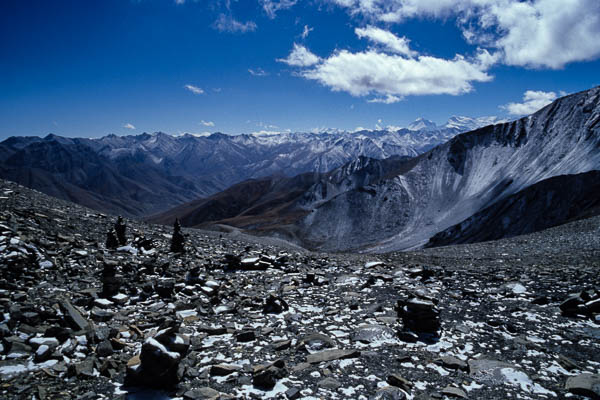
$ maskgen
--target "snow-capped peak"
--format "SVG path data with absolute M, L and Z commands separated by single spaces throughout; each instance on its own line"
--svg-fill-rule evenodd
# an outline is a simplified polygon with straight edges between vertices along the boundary
M 415 121 L 408 125 L 407 129 L 413 131 L 431 131 L 436 130 L 438 129 L 437 125 L 433 122 L 429 120 L 422 118 L 417 118 Z
M 507 122 L 499 119 L 495 116 L 487 116 L 476 118 L 469 117 L 463 116 L 452 116 L 444 126 L 445 128 L 454 129 L 458 129 L 462 131 L 467 131 L 477 129 L 486 126 L 503 122 Z

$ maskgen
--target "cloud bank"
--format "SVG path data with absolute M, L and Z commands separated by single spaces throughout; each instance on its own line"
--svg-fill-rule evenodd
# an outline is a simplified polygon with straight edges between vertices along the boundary
M 600 2 L 596 0 L 393 0 L 328 0 L 329 2 L 345 8 L 352 14 L 375 22 L 392 23 L 399 23 L 412 18 L 455 18 L 466 40 L 473 44 L 477 44 L 497 53 L 498 60 L 507 65 L 535 68 L 559 69 L 572 62 L 591 60 L 600 56 L 600 40 L 596 40 L 600 35 Z

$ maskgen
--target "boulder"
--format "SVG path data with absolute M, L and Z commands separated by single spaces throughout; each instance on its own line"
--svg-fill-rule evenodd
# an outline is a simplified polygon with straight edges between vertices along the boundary
M 565 387 L 568 391 L 574 394 L 585 396 L 589 397 L 593 399 L 600 399 L 600 375 L 596 374 L 585 373 L 570 377 L 567 380 Z
M 279 379 L 286 377 L 288 373 L 283 360 L 279 360 L 267 365 L 262 365 L 254 367 L 253 372 L 253 385 L 260 389 L 269 390 L 273 388 Z
M 332 350 L 327 350 L 316 353 L 310 354 L 307 357 L 307 362 L 311 364 L 316 364 L 329 361 L 342 359 L 357 358 L 361 355 L 360 351 L 353 349 L 336 349 Z
M 183 357 L 186 355 L 190 345 L 189 338 L 177 333 L 179 326 L 174 324 L 169 327 L 160 331 L 153 337 L 146 339 L 143 345 L 139 358 L 139 363 L 135 360 L 130 360 L 127 371 L 126 382 L 130 384 L 149 387 L 166 389 L 174 387 L 181 379 L 181 372 L 178 367 Z

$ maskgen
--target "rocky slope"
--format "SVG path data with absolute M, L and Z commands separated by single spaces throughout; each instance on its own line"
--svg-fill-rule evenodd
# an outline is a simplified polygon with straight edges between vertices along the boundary
M 578 210 L 570 205 L 570 201 L 595 202 L 594 189 L 585 187 L 588 183 L 596 187 L 594 174 L 588 175 L 585 185 L 577 177 L 531 186 L 554 177 L 581 174 L 600 170 L 600 87 L 561 98 L 534 114 L 513 122 L 489 126 L 459 135 L 426 153 L 408 160 L 396 159 L 385 161 L 366 158 L 359 158 L 317 178 L 311 187 L 297 186 L 294 199 L 275 214 L 256 210 L 249 220 L 245 207 L 240 214 L 233 213 L 222 219 L 204 218 L 207 203 L 191 203 L 164 215 L 167 219 L 155 218 L 155 222 L 168 222 L 179 215 L 190 227 L 209 222 L 232 225 L 252 233 L 276 235 L 296 242 L 308 248 L 330 251 L 351 251 L 380 252 L 418 248 L 427 244 L 436 245 L 493 239 L 529 232 L 562 223 L 576 216 Z M 561 184 L 577 187 L 577 199 L 559 188 Z M 424 121 L 417 121 L 416 129 L 431 129 Z M 491 234 L 487 222 L 501 223 Z M 453 226 L 458 224 L 470 232 L 458 232 Z M 252 203 L 260 203 L 263 199 L 257 198 Z M 509 208 L 518 199 L 517 207 Z M 248 189 L 253 182 L 245 182 Z M 442 233 L 449 228 L 453 233 Z M 552 217 L 546 218 L 550 209 Z M 491 211 L 493 215 L 481 216 Z
M 365 248 L 376 251 L 406 249 L 424 245 L 435 234 L 470 217 L 477 212 L 540 181 L 559 175 L 576 174 L 600 169 L 600 87 L 559 99 L 531 116 L 513 122 L 482 128 L 459 136 L 419 157 L 410 171 L 370 186 L 368 191 L 351 190 L 318 205 L 302 222 L 301 230 L 305 233 L 305 240 L 314 243 L 323 243 L 321 249 L 338 249 Z M 334 225 L 326 221 L 340 221 Z
M 309 188 L 321 179 L 322 174 L 316 173 L 306 173 L 292 178 L 280 177 L 271 177 L 241 182 L 215 195 L 183 204 L 166 212 L 147 218 L 148 222 L 170 225 L 177 217 L 185 227 L 198 227 L 225 224 L 239 227 L 260 226 L 264 229 L 270 230 L 279 225 L 287 225 L 296 221 L 307 213 L 292 207 L 295 203 Z
M 276 175 L 294 176 L 306 172 L 327 172 L 361 155 L 381 159 L 396 155 L 415 156 L 471 128 L 494 120 L 454 117 L 448 126 L 437 127 L 430 122 L 422 129 L 407 129 L 348 132 L 292 133 L 230 136 L 218 133 L 207 136 L 184 135 L 176 137 L 162 133 L 125 136 L 110 135 L 98 139 L 68 138 L 52 135 L 43 138 L 31 137 L 12 137 L 0 143 L 0 178 L 8 179 L 49 194 L 99 210 L 131 216 L 145 216 L 155 214 L 191 200 L 212 195 L 242 181 Z
M 600 374 L 600 283 L 597 272 L 600 262 L 600 217 L 588 218 L 545 231 L 505 240 L 375 256 L 311 253 L 256 237 L 246 241 L 236 233 L 222 234 L 192 230 L 185 231 L 185 254 L 169 253 L 171 228 L 126 220 L 128 245 L 113 250 L 105 248 L 106 232 L 117 219 L 4 181 L 0 181 L 0 354 L 1 398 L 10 399 L 176 398 L 181 399 L 224 398 L 448 399 L 453 398 L 491 399 L 598 398 Z

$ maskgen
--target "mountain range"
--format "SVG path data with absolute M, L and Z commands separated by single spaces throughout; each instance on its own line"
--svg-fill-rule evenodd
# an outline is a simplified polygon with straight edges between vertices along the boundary
M 211 196 L 247 179 L 280 176 L 292 177 L 305 172 L 328 172 L 360 156 L 384 159 L 393 156 L 416 156 L 444 142 L 460 133 L 489 122 L 491 118 L 452 117 L 445 126 L 438 127 L 433 122 L 420 119 L 406 128 L 370 131 L 342 132 L 259 134 L 231 136 L 219 133 L 203 136 L 189 135 L 173 136 L 163 133 L 123 136 L 109 135 L 98 139 L 82 138 L 66 138 L 51 134 L 45 137 L 12 137 L 0 143 L 0 178 L 8 179 L 53 196 L 78 203 L 102 211 L 136 217 L 152 215 L 189 201 Z
M 10 138 L 0 144 L 0 176 L 39 190 L 104 211 L 145 218 L 150 222 L 170 224 L 178 217 L 183 226 L 225 230 L 242 230 L 251 234 L 279 237 L 307 248 L 322 251 L 384 252 L 496 239 L 532 232 L 600 212 L 600 87 L 561 98 L 529 116 L 508 123 L 489 118 L 452 117 L 443 127 L 421 118 L 406 127 L 375 131 L 262 134 L 232 136 L 216 133 L 204 136 L 184 135 L 176 137 L 162 133 L 118 137 L 113 134 L 99 139 L 67 138 L 57 136 Z
M 600 87 L 561 98 L 532 115 L 515 121 L 488 126 L 455 136 L 448 141 L 416 157 L 394 157 L 383 160 L 367 157 L 360 157 L 327 173 L 302 175 L 297 177 L 247 181 L 214 196 L 180 206 L 150 219 L 154 222 L 168 223 L 178 216 L 186 226 L 219 227 L 232 226 L 257 234 L 279 236 L 316 250 L 381 252 L 494 239 L 531 232 L 599 212 L 600 162 Z M 214 204 L 235 205 L 233 209 L 219 208 Z M 419 129 L 427 129 L 426 124 L 418 124 Z

